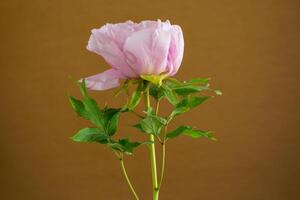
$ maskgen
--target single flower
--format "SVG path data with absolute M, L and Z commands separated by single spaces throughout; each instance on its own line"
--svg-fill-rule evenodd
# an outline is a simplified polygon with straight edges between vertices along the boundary
M 184 48 L 184 43 L 183 34 L 180 26 L 176 25 L 171 25 L 169 21 L 163 22 L 159 21 L 144 21 L 137 23 L 130 21 L 123 23 L 111 24 L 107 24 L 98 29 L 93 29 L 90 38 L 88 42 L 87 49 L 102 56 L 105 60 L 112 68 L 101 73 L 85 78 L 86 84 L 89 89 L 96 90 L 104 90 L 120 86 L 119 79 L 126 79 L 137 78 L 143 75 L 157 75 L 164 74 L 170 76 L 172 76 L 177 73 L 182 61 Z

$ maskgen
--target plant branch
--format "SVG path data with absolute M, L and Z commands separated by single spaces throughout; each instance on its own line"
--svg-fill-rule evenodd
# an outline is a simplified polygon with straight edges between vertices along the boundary
M 166 154 L 166 136 L 167 130 L 167 126 L 166 124 L 164 131 L 164 135 L 162 140 L 158 135 L 157 137 L 159 140 L 162 146 L 162 157 L 161 170 L 160 179 L 159 183 L 158 188 L 161 189 L 161 186 L 163 181 L 165 168 Z M 158 99 L 156 102 L 156 107 L 155 112 L 157 116 L 158 114 L 159 109 L 159 105 L 160 101 Z
M 158 114 L 159 107 L 160 103 L 160 100 L 157 100 L 156 103 L 156 107 L 155 112 L 157 116 Z
M 118 155 L 116 152 L 116 154 L 118 157 L 119 158 L 122 169 L 122 171 L 127 182 L 131 191 L 134 196 L 136 200 L 139 200 L 139 198 L 134 189 L 128 176 L 126 170 L 124 163 L 123 153 L 119 153 Z
M 157 173 L 156 155 L 155 146 L 155 139 L 153 134 L 150 134 L 149 139 L 153 143 L 149 145 L 150 149 L 150 157 L 151 165 L 152 177 L 153 195 L 153 200 L 158 200 L 159 194 L 158 182 Z M 147 86 L 145 96 L 145 106 L 147 111 L 150 106 L 150 99 L 149 90 L 149 86 Z
M 161 138 L 157 135 L 153 135 L 156 137 L 160 144 L 164 143 L 163 142 Z
M 165 168 L 166 154 L 166 136 L 167 130 L 167 126 L 166 124 L 164 132 L 164 136 L 163 140 L 161 144 L 162 144 L 162 159 L 161 172 L 159 184 L 159 188 L 160 190 L 163 181 Z
M 145 117 L 139 114 L 133 110 L 130 110 L 130 113 L 132 113 L 138 117 L 140 118 L 144 118 Z

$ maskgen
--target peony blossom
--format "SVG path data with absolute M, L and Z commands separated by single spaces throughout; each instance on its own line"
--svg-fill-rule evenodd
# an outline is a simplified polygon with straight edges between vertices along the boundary
M 184 48 L 184 43 L 183 34 L 180 26 L 176 25 L 171 25 L 169 21 L 163 22 L 159 21 L 144 21 L 137 23 L 130 21 L 123 23 L 111 24 L 107 24 L 98 29 L 93 29 L 87 47 L 88 50 L 102 56 L 111 67 L 110 69 L 98 74 L 85 78 L 86 84 L 89 89 L 96 90 L 105 90 L 119 86 L 119 80 L 137 78 L 143 75 L 154 75 L 167 74 L 168 76 L 172 76 L 177 73 L 182 61 Z

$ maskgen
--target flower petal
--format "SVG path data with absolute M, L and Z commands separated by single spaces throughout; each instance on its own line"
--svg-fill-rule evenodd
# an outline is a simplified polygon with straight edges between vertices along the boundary
M 184 40 L 182 31 L 180 26 L 174 25 L 173 25 L 170 31 L 171 31 L 171 39 L 169 51 L 168 56 L 168 62 L 167 62 L 169 74 L 172 75 L 176 74 L 181 64 L 183 58 L 184 46 Z
M 114 68 L 119 70 L 122 74 L 128 77 L 136 77 L 138 76 L 130 67 L 127 63 L 125 57 L 123 53 L 123 49 L 124 43 L 127 38 L 134 30 L 135 23 L 129 21 L 125 23 L 113 24 L 108 24 L 104 26 L 99 29 L 93 29 L 87 47 L 88 50 L 98 54 L 102 56 L 106 61 L 108 63 Z
M 168 53 L 170 41 L 170 33 L 162 29 L 158 29 L 148 28 L 134 33 L 130 36 L 128 38 L 125 43 L 124 48 L 124 52 L 127 59 L 127 63 L 133 68 L 136 73 L 140 75 L 153 74 L 157 75 L 166 71 Z
M 105 90 L 117 87 L 120 85 L 119 80 L 120 78 L 124 78 L 120 73 L 120 72 L 114 69 L 109 69 L 111 70 L 107 70 L 99 74 L 98 74 L 85 78 L 86 86 L 88 88 L 92 90 Z
M 171 24 L 170 24 L 169 20 L 166 20 L 166 22 L 162 22 L 159 18 L 157 21 L 147 20 L 145 20 L 136 25 L 136 31 L 137 31 L 150 28 L 155 29 L 160 28 L 158 29 L 169 30 L 171 28 Z

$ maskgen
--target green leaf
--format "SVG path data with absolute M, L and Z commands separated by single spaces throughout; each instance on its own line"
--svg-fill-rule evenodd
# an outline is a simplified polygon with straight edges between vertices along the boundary
M 163 88 L 156 85 L 151 85 L 149 89 L 149 93 L 152 97 L 158 101 L 162 99 L 164 96 L 164 92 Z
M 107 146 L 114 150 L 121 152 L 125 152 L 124 151 L 122 147 L 118 142 L 119 141 L 113 141 L 111 140 L 108 144 L 107 142 Z
M 108 137 L 106 134 L 97 128 L 84 128 L 80 130 L 72 137 L 71 138 L 72 140 L 78 142 L 98 142 L 102 143 L 106 141 Z
M 141 120 L 139 124 L 140 124 L 141 129 L 145 132 L 149 134 L 153 134 L 156 135 L 160 134 L 162 126 L 167 122 L 166 120 L 162 118 L 152 114 L 148 112 L 148 114 L 145 118 Z
M 131 142 L 127 139 L 121 139 L 120 141 L 119 139 L 119 144 L 122 145 L 123 148 L 125 152 L 131 155 L 132 154 L 134 149 L 140 145 L 142 144 L 139 142 Z
M 85 80 L 83 79 L 80 85 L 79 85 L 81 92 L 83 96 L 82 103 L 84 107 L 85 112 L 84 116 L 88 119 L 95 125 L 99 127 L 103 127 L 103 115 L 100 110 L 95 100 L 94 100 L 88 96 L 86 88 Z M 82 105 L 79 105 L 77 101 L 77 106 L 80 106 L 82 109 Z
M 118 141 L 110 141 L 112 142 L 108 143 L 108 146 L 114 150 L 121 152 L 124 152 L 129 155 L 132 155 L 135 148 L 142 144 L 143 143 L 137 142 L 131 142 L 127 139 L 121 139 Z
M 163 117 L 161 117 L 155 114 L 155 112 L 154 112 L 152 107 L 148 107 L 147 111 L 146 112 L 147 116 L 151 117 L 150 116 L 154 118 L 159 121 L 160 121 L 161 124 L 166 125 L 167 123 L 167 119 Z
M 140 131 L 143 132 L 145 132 L 142 127 L 140 123 L 136 124 L 132 126 L 134 127 Z
M 188 99 L 188 105 L 190 109 L 191 109 L 201 104 L 205 101 L 211 98 L 210 96 L 203 96 L 199 97 L 195 96 L 190 96 Z
M 153 117 L 159 121 L 162 125 L 167 125 L 168 121 L 166 118 L 154 115 L 151 117 Z
M 149 133 L 147 134 L 151 134 L 158 135 L 160 132 L 162 127 L 162 123 L 161 125 L 160 121 L 154 119 L 156 118 L 153 117 L 147 117 L 147 118 L 141 121 L 140 124 L 144 132 Z
M 124 107 L 127 108 L 128 110 L 132 110 L 140 103 L 142 96 L 142 95 L 145 90 L 147 86 L 147 82 L 141 79 L 137 80 L 136 83 L 138 83 L 136 90 L 132 93 L 129 103 Z
M 148 82 L 142 79 L 138 80 L 137 92 L 138 91 L 144 92 L 146 89 L 148 85 Z
M 208 90 L 210 89 L 206 86 L 190 85 L 185 85 L 181 86 L 173 88 L 174 91 L 178 94 L 183 96 L 188 95 L 192 93 L 200 92 L 201 91 Z
M 201 84 L 202 85 L 203 84 L 204 85 L 208 83 L 210 79 L 211 78 L 193 78 L 193 79 L 186 81 L 184 81 L 184 84 Z
M 78 83 L 83 97 L 82 101 L 79 100 L 71 96 L 70 97 L 69 99 L 72 106 L 76 113 L 80 116 L 84 117 L 84 118 L 89 120 L 95 125 L 99 127 L 101 127 L 103 126 L 103 122 L 102 120 L 103 116 L 97 104 L 93 99 L 88 96 L 85 83 L 85 82 L 84 78 L 81 82 L 82 83 Z
M 187 97 L 186 97 L 177 104 L 175 108 L 172 112 L 170 116 L 169 115 L 169 119 L 171 119 L 175 116 L 186 112 L 195 107 L 201 104 L 206 100 L 210 98 L 210 96 L 203 96 L 199 97 L 195 96 L 189 96 Z
M 171 139 L 176 137 L 184 133 L 185 131 L 190 130 L 193 128 L 189 126 L 181 126 L 176 129 L 172 131 L 167 133 L 166 136 L 167 138 L 171 138 Z
M 181 82 L 173 78 L 169 78 L 163 83 L 166 85 L 174 91 L 179 95 L 185 96 L 193 93 L 200 92 L 206 90 L 213 90 L 208 87 L 209 86 L 208 83 L 210 79 L 208 78 L 196 78 L 186 81 Z
M 150 106 L 149 106 L 146 111 L 147 112 L 143 111 L 148 115 L 155 115 L 155 114 L 152 107 Z
M 172 78 L 169 78 L 165 80 L 164 83 L 166 85 L 171 88 L 178 87 L 184 85 L 183 83 L 176 79 Z
M 192 127 L 188 126 L 181 126 L 176 129 L 172 131 L 167 133 L 166 137 L 172 139 L 178 136 L 183 134 L 184 135 L 189 136 L 193 138 L 197 138 L 204 137 L 208 138 L 208 139 L 216 141 L 216 138 L 210 133 L 212 133 L 211 131 L 195 130 Z
M 77 99 L 72 96 L 69 96 L 69 100 L 74 111 L 80 116 L 86 119 L 90 119 L 88 117 L 88 113 L 86 111 L 84 107 L 84 105 L 81 101 Z
M 213 136 L 211 131 L 195 130 L 192 129 L 184 131 L 184 135 L 191 136 L 189 137 L 196 138 L 205 137 L 211 140 L 216 141 L 216 138 Z
M 142 96 L 142 92 L 137 90 L 135 91 L 134 91 L 131 97 L 130 101 L 128 105 L 128 109 L 131 110 L 132 110 L 138 105 L 140 101 Z
M 85 109 L 88 114 L 89 120 L 94 124 L 99 127 L 103 127 L 104 125 L 103 118 L 103 114 L 100 110 L 95 100 L 87 96 L 85 97 L 84 97 L 82 101 L 84 105 Z
M 104 129 L 106 133 L 110 136 L 114 135 L 115 134 L 117 130 L 119 117 L 120 109 L 108 108 L 107 108 L 103 110 L 104 116 Z
M 79 81 L 79 87 L 81 92 L 84 97 L 87 96 L 87 92 L 85 79 L 83 79 Z
M 164 95 L 167 99 L 172 105 L 176 105 L 179 101 L 179 99 L 177 95 L 170 87 L 165 84 L 162 85 L 162 86 L 164 89 Z

